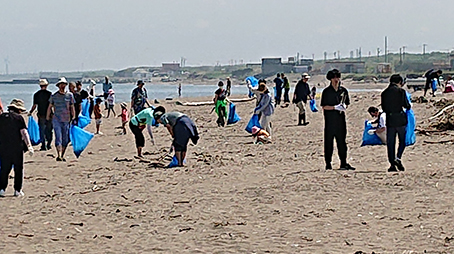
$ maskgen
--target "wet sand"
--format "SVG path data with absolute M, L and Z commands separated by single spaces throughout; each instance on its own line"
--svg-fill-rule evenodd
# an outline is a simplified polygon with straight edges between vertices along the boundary
M 188 114 L 198 126 L 201 137 L 198 145 L 189 147 L 186 167 L 180 169 L 158 168 L 133 158 L 135 151 L 134 139 L 129 129 L 126 136 L 117 136 L 120 118 L 105 119 L 101 130 L 105 135 L 95 137 L 85 152 L 77 160 L 69 147 L 66 163 L 55 162 L 54 151 L 38 152 L 31 158 L 26 154 L 24 189 L 26 196 L 22 198 L 12 198 L 12 178 L 5 198 L 0 199 L 0 247 L 3 253 L 61 252 L 74 253 L 352 253 L 359 251 L 371 253 L 454 253 L 454 224 L 452 203 L 454 170 L 452 142 L 441 144 L 430 144 L 425 142 L 453 139 L 454 132 L 417 136 L 417 143 L 405 150 L 403 161 L 407 171 L 400 173 L 386 173 L 388 166 L 385 146 L 360 147 L 368 106 L 380 104 L 379 93 L 351 93 L 351 105 L 347 114 L 349 162 L 358 169 L 354 171 L 325 171 L 323 156 L 323 117 L 321 112 L 308 114 L 309 126 L 296 126 L 297 110 L 292 104 L 289 108 L 278 108 L 273 118 L 273 145 L 255 145 L 244 129 L 252 113 L 254 102 L 237 103 L 237 110 L 242 119 L 238 124 L 224 128 L 216 128 L 216 114 L 209 114 L 213 106 L 187 107 L 164 102 L 167 110 L 177 110 Z M 151 145 L 147 135 L 146 160 L 156 161 L 172 143 L 165 127 L 154 128 L 156 146 Z M 429 104 L 413 104 L 419 128 L 428 124 L 426 119 L 439 110 Z M 333 167 L 338 167 L 339 163 L 335 149 Z M 95 130 L 93 122 L 87 130 Z M 204 102 L 211 98 L 199 98 Z

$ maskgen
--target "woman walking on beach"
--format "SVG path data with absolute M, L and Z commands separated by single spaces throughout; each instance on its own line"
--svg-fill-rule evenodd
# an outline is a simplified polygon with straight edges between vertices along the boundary
M 193 121 L 186 115 L 182 113 L 178 112 L 173 112 L 165 113 L 164 107 L 157 107 L 154 112 L 154 117 L 156 121 L 163 124 L 167 129 L 173 139 L 172 145 L 175 151 L 175 155 L 177 159 L 179 167 L 182 167 L 186 156 L 188 143 L 190 139 L 196 145 L 198 141 L 199 137 L 197 128 Z
M 272 134 L 271 125 L 271 117 L 273 113 L 274 115 L 274 110 L 275 108 L 272 99 L 272 97 L 266 85 L 266 81 L 262 79 L 260 80 L 259 81 L 259 86 L 258 91 L 260 92 L 261 96 L 258 106 L 254 109 L 254 114 L 258 115 L 261 114 L 260 123 L 261 127 L 266 130 L 269 134 L 271 139 Z
M 142 150 L 145 144 L 145 138 L 142 132 L 144 128 L 148 125 L 152 125 L 154 117 L 153 114 L 155 110 L 158 111 L 165 113 L 165 108 L 161 106 L 159 106 L 154 110 L 151 108 L 147 108 L 141 111 L 133 117 L 130 119 L 129 126 L 132 133 L 134 134 L 135 138 L 135 142 L 137 150 L 137 157 L 139 158 L 143 158 L 142 154 Z M 151 130 L 149 127 L 148 129 L 149 133 L 152 138 L 152 136 Z
M 215 105 L 215 110 L 218 117 L 217 121 L 218 127 L 223 127 L 225 126 L 225 122 L 227 115 L 227 106 L 226 108 L 227 103 L 226 90 L 223 88 L 224 84 L 221 80 L 218 84 L 218 88 L 215 92 L 215 96 L 213 100 Z
M 24 160 L 23 153 L 28 150 L 28 151 L 32 156 L 34 151 L 31 144 L 24 119 L 20 114 L 26 111 L 23 100 L 13 99 L 8 108 L 8 113 L 0 113 L 0 156 L 1 160 L 0 171 L 0 197 L 5 197 L 5 191 L 8 185 L 8 178 L 13 166 L 14 166 L 14 190 L 15 188 L 14 196 L 25 196 L 22 191 L 23 179 L 23 164 Z

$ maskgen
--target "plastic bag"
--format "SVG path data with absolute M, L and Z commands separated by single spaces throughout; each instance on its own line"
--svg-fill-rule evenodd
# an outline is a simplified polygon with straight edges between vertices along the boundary
M 245 79 L 247 83 L 248 80 L 251 84 L 252 88 L 258 87 L 258 81 L 254 76 L 250 76 Z M 249 90 L 248 97 L 251 98 L 253 97 L 253 93 L 250 91 Z
M 412 109 L 408 109 L 410 110 L 406 110 L 407 119 L 408 123 L 407 122 L 406 130 L 405 145 L 408 146 L 415 144 L 416 140 L 415 130 L 416 126 L 416 121 L 414 113 Z
M 252 133 L 252 129 L 255 125 L 256 126 L 260 128 L 262 128 L 259 122 L 258 115 L 256 114 L 254 114 L 251 118 L 247 125 L 245 129 L 247 132 Z
M 37 145 L 41 143 L 40 136 L 39 126 L 32 116 L 29 116 L 28 122 L 28 126 L 27 130 L 30 138 L 30 140 L 33 146 Z
M 89 107 L 90 109 L 90 104 L 88 99 L 83 99 L 81 103 L 81 112 L 80 114 L 88 118 L 90 118 Z
M 168 166 L 168 168 L 177 167 L 178 165 L 178 160 L 175 154 L 172 159 L 172 160 Z M 185 163 L 186 163 L 186 159 L 182 162 Z
M 79 115 L 77 123 L 77 126 L 83 129 L 91 123 L 91 119 L 88 117 L 81 114 L 82 115 Z
M 227 125 L 236 123 L 241 120 L 241 119 L 236 112 L 236 108 L 235 104 L 231 103 L 230 103 L 229 107 L 229 111 L 228 116 Z
M 310 103 L 310 108 L 312 112 L 318 112 L 318 110 L 316 106 L 316 102 L 315 99 L 311 99 L 309 105 Z
M 433 79 L 432 82 L 431 86 L 432 84 L 432 90 L 433 92 L 437 91 L 437 86 L 438 82 L 437 79 Z
M 88 145 L 92 138 L 93 138 L 94 134 L 84 130 L 81 128 L 77 126 L 73 125 L 71 125 L 70 130 L 70 138 L 73 148 L 75 156 L 76 154 L 77 159 Z
M 366 146 L 381 145 L 382 143 L 381 139 L 380 139 L 376 133 L 375 133 L 371 135 L 368 132 L 369 130 L 374 129 L 369 121 L 366 120 L 365 123 L 365 128 L 363 134 L 362 142 L 361 146 Z

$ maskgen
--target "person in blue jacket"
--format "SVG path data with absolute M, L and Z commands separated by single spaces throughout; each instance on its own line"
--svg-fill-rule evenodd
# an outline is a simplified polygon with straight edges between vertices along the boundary
M 254 114 L 258 115 L 261 114 L 260 123 L 261 127 L 267 131 L 270 135 L 270 137 L 272 136 L 271 123 L 271 117 L 274 113 L 275 107 L 273 103 L 272 97 L 266 85 L 266 81 L 262 79 L 260 80 L 259 81 L 259 86 L 258 91 L 260 92 L 261 96 L 260 95 L 260 100 L 257 106 L 254 110 Z

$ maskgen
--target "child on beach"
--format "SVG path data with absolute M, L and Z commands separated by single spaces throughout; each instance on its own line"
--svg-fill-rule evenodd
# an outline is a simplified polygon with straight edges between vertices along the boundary
M 123 102 L 120 104 L 121 108 L 121 114 L 117 117 L 121 117 L 122 123 L 122 135 L 126 135 L 126 130 L 125 126 L 128 122 L 129 120 L 129 116 L 127 108 L 127 103 Z
M 115 100 L 115 93 L 113 89 L 109 89 L 108 91 L 108 95 L 106 100 L 107 100 L 108 107 L 107 108 L 108 111 L 106 119 L 107 118 L 109 118 L 111 110 L 113 113 L 114 117 L 116 117 L 116 114 L 114 110 Z
M 94 113 L 96 125 L 96 134 L 102 135 L 102 132 L 98 131 L 100 130 L 100 126 L 102 123 L 102 117 L 100 105 L 101 105 L 102 99 L 98 97 L 95 100 Z
M 256 139 L 255 144 L 262 144 L 271 143 L 270 136 L 270 135 L 267 131 L 256 126 L 255 126 L 253 127 L 252 128 L 252 136 Z

